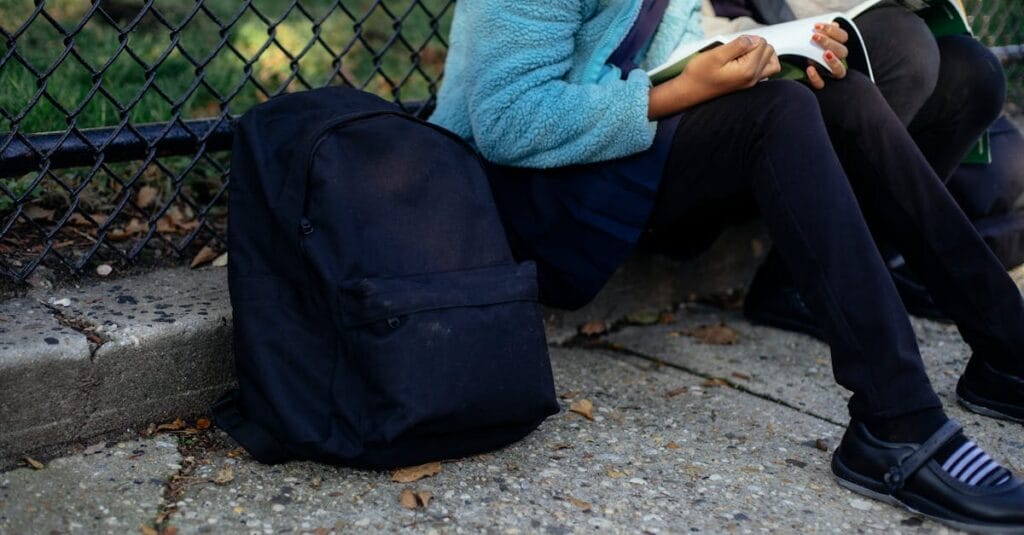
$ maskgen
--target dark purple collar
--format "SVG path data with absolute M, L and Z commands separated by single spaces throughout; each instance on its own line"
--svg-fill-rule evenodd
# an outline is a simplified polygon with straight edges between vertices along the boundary
M 609 58 L 608 63 L 619 67 L 622 72 L 622 77 L 626 78 L 631 71 L 638 67 L 637 58 L 650 41 L 658 27 L 670 0 L 643 0 L 640 12 L 630 31 L 619 46 Z

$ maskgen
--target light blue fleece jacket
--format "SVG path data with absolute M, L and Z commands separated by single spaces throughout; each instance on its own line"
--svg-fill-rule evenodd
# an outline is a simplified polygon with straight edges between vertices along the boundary
M 521 167 L 550 168 L 609 160 L 640 152 L 652 146 L 657 124 L 647 119 L 650 81 L 642 69 L 635 70 L 623 81 L 619 69 L 605 64 L 631 28 L 638 15 L 643 0 L 460 0 L 456 5 L 443 83 L 431 121 L 452 131 L 474 144 L 485 158 L 496 163 Z M 647 67 L 664 62 L 679 43 L 701 38 L 700 0 L 671 0 L 666 12 L 641 64 Z

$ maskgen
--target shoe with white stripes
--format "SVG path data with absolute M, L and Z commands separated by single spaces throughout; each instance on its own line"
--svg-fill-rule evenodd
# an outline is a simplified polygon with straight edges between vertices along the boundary
M 972 441 L 965 441 L 941 463 L 936 456 L 944 446 L 956 440 L 963 441 L 960 425 L 951 420 L 922 444 L 884 442 L 872 435 L 865 425 L 852 421 L 832 458 L 832 470 L 840 485 L 863 495 L 895 505 L 958 529 L 979 533 L 1024 533 L 1024 481 L 994 460 Z

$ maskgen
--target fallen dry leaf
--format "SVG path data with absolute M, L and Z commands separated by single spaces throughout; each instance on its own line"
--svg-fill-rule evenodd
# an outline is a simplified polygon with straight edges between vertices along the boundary
M 165 527 L 163 531 L 163 535 L 177 535 L 178 531 L 178 527 L 169 525 Z
M 440 462 L 430 462 L 422 465 L 398 469 L 392 472 L 392 481 L 399 483 L 409 483 L 417 481 L 424 478 L 434 476 L 442 471 L 442 466 Z
M 588 399 L 583 398 L 570 404 L 570 411 L 581 415 L 587 419 L 593 421 L 594 419 L 594 407 L 592 402 Z
M 599 320 L 587 322 L 580 326 L 578 330 L 579 334 L 586 336 L 598 336 L 607 332 L 608 328 L 606 322 Z
M 673 442 L 670 442 L 666 444 L 666 448 L 675 450 L 681 448 L 677 443 Z
M 226 465 L 218 472 L 212 482 L 218 485 L 225 485 L 229 483 L 234 479 L 232 466 Z
M 676 319 L 674 314 L 670 312 L 662 312 L 659 317 L 658 323 L 664 325 L 675 323 Z
M 569 496 L 568 500 L 570 503 L 578 508 L 582 511 L 586 512 L 591 510 L 592 508 L 591 504 L 579 499 Z
M 199 418 L 196 422 L 195 428 L 202 430 L 207 429 L 211 427 L 211 421 L 206 418 Z
M 192 260 L 190 266 L 193 269 L 210 262 L 217 258 L 218 254 L 214 249 L 208 246 L 204 246 L 195 256 Z
M 740 337 L 738 332 L 723 323 L 715 325 L 704 325 L 682 331 L 684 335 L 696 338 L 700 342 L 711 345 L 731 345 L 735 344 L 739 341 Z
M 148 232 L 149 227 L 148 223 L 142 221 L 137 218 L 132 218 L 126 226 L 122 229 L 114 229 L 107 233 L 107 237 L 114 241 L 120 241 Z
M 138 191 L 136 201 L 139 207 L 146 208 L 152 204 L 159 192 L 157 188 L 150 186 L 144 186 Z
M 724 386 L 728 386 L 728 382 L 720 378 L 711 378 L 702 382 L 702 386 L 705 387 L 711 388 Z
M 211 262 L 212 267 L 224 267 L 228 265 L 228 253 L 223 253 Z
M 418 502 L 416 497 L 412 490 L 406 488 L 401 491 L 399 498 L 399 502 L 402 507 L 408 509 L 414 509 L 418 508 Z
M 30 457 L 25 456 L 23 459 L 26 464 L 32 468 L 36 470 L 41 470 L 45 468 L 45 465 L 41 462 Z
M 240 447 L 229 451 L 226 454 L 228 458 L 236 458 L 242 456 L 246 453 L 244 449 Z
M 572 399 L 578 396 L 581 393 L 578 391 L 568 391 L 570 392 L 566 392 L 559 395 L 559 398 L 563 400 L 567 400 Z
M 752 377 L 748 374 L 741 372 L 732 372 L 732 376 L 739 379 L 746 381 L 750 381 Z
M 157 221 L 157 231 L 161 233 L 169 233 L 174 232 L 179 228 L 174 223 L 169 217 L 165 215 Z
M 32 205 L 24 209 L 24 214 L 33 220 L 51 220 L 56 212 L 51 209 L 45 209 L 41 207 Z
M 186 428 L 186 424 L 184 420 L 179 417 L 172 422 L 161 424 L 157 426 L 155 430 L 156 432 L 165 431 L 174 431 L 181 430 Z
M 614 469 L 606 469 L 606 475 L 611 478 L 616 479 L 620 479 L 626 477 L 627 475 L 625 472 Z
M 146 525 L 140 525 L 140 528 L 142 535 L 157 535 L 159 534 L 158 530 L 150 526 Z
M 318 476 L 313 478 L 310 482 L 310 487 L 314 489 L 319 489 L 322 483 L 322 479 Z
M 400 493 L 399 500 L 401 506 L 407 509 L 411 509 L 426 508 L 432 498 L 432 493 L 425 491 L 414 492 L 410 489 L 406 488 Z
M 552 451 L 558 451 L 568 449 L 572 449 L 573 447 L 572 445 L 563 443 L 559 443 L 561 444 L 556 444 L 552 447 Z
M 669 390 L 665 392 L 665 397 L 670 399 L 680 395 L 688 393 L 689 387 L 684 386 Z

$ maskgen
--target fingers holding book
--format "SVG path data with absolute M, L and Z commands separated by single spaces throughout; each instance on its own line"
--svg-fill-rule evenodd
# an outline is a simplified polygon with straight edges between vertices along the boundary
M 847 71 L 847 66 L 844 60 L 849 56 L 849 51 L 845 44 L 849 38 L 849 34 L 836 23 L 816 23 L 812 37 L 812 41 L 825 50 L 821 60 L 831 71 L 831 77 L 838 79 L 845 78 Z M 806 70 L 808 84 L 815 89 L 822 89 L 825 84 L 824 78 L 819 72 L 813 61 L 809 61 Z

